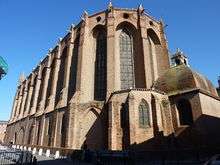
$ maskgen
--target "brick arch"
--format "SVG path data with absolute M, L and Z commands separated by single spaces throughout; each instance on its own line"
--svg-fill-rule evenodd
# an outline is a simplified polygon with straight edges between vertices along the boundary
M 147 28 L 147 33 L 148 37 L 150 37 L 155 45 L 161 45 L 161 42 L 159 37 L 157 33 L 151 28 L 149 28 L 148 30 Z
M 137 30 L 137 27 L 132 21 L 128 20 L 124 21 L 126 20 L 124 20 L 120 21 L 117 25 L 115 31 L 116 29 L 116 31 L 122 27 L 120 26 L 126 26 L 124 25 L 132 27 L 134 30 Z
M 96 34 L 96 33 L 101 30 L 105 30 L 106 32 L 107 28 L 106 30 L 106 26 L 99 24 L 96 25 L 92 28 L 91 29 L 89 34 L 93 36 L 94 38 Z
M 16 132 L 17 137 L 16 138 L 16 144 L 24 144 L 25 132 L 24 126 L 23 128 L 22 126 L 19 130 L 19 131 Z
M 91 111 L 98 117 L 101 112 L 101 108 L 100 110 L 99 108 L 95 106 L 91 106 L 89 107 L 88 107 L 84 110 L 83 115 L 85 115 L 89 113 Z
M 85 146 L 90 149 L 103 149 L 104 147 L 104 135 L 103 130 L 104 132 L 103 125 L 103 121 L 100 114 L 101 112 L 101 110 L 93 107 L 91 107 L 85 111 L 82 115 L 81 118 L 82 118 L 80 124 L 80 146 L 78 146 L 82 148 Z

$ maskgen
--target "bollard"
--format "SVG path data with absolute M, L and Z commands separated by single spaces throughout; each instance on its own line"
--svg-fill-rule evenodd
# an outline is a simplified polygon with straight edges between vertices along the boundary
M 46 151 L 46 157 L 49 157 L 50 155 L 50 150 L 48 148 Z
M 41 156 L 43 152 L 43 149 L 41 147 L 38 152 L 38 155 Z
M 25 145 L 23 149 L 24 149 L 25 152 L 27 149 L 27 147 Z
M 33 148 L 32 154 L 36 154 L 36 148 Z
M 55 154 L 54 158 L 57 159 L 60 157 L 59 152 L 60 151 L 56 151 Z
M 31 151 L 31 147 L 28 147 L 28 151 Z
M 20 150 L 23 150 L 23 146 L 20 146 Z

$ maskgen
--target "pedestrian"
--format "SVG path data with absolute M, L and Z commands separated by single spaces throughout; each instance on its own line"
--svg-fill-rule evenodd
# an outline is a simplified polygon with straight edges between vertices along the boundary
M 34 155 L 33 159 L 33 163 L 31 164 L 36 165 L 37 165 L 37 159 Z

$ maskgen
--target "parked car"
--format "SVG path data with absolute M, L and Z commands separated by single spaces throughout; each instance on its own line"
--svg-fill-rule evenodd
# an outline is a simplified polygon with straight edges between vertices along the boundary
M 210 158 L 204 165 L 220 165 L 220 154 L 216 155 L 215 154 L 212 158 L 211 156 L 211 160 Z

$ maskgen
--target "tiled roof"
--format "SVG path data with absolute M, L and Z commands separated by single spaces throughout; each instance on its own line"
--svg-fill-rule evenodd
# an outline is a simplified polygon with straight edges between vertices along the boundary
M 169 69 L 165 74 L 160 77 L 155 81 L 153 86 L 154 88 L 162 91 L 168 94 L 174 94 L 185 90 L 194 89 L 196 88 L 201 89 L 212 95 L 217 96 L 217 92 L 213 85 L 212 84 L 207 78 L 200 74 L 194 71 L 187 66 L 185 65 L 179 65 Z

